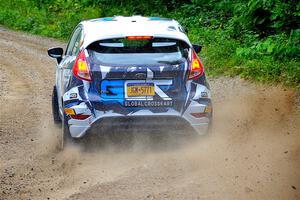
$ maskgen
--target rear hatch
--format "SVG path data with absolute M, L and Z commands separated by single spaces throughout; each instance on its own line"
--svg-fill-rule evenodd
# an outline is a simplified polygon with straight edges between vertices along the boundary
M 93 43 L 87 48 L 89 57 L 88 60 L 90 67 L 92 79 L 90 91 L 91 98 L 94 99 L 93 104 L 100 109 L 105 109 L 106 106 L 112 110 L 115 103 L 127 109 L 138 109 L 173 108 L 180 112 L 187 97 L 185 85 L 188 66 L 188 53 L 189 47 L 185 42 L 178 40 L 166 38 L 154 38 L 150 36 L 138 37 L 133 37 L 109 39 L 98 41 Z M 96 96 L 100 98 L 92 98 Z

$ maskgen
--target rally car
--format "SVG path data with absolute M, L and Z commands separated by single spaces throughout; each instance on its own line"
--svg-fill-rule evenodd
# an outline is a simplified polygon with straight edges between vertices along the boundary
M 70 139 L 81 138 L 93 130 L 100 133 L 103 129 L 128 128 L 135 127 L 139 130 L 148 129 L 156 129 L 181 130 L 183 134 L 188 126 L 197 133 L 205 134 L 210 127 L 212 116 L 211 92 L 205 74 L 203 65 L 197 54 L 202 50 L 200 45 L 192 45 L 185 33 L 184 29 L 176 20 L 154 17 L 133 16 L 129 17 L 116 16 L 89 20 L 80 22 L 74 30 L 64 53 L 62 48 L 52 48 L 48 49 L 48 55 L 57 59 L 56 76 L 56 82 L 53 89 L 52 104 L 54 122 L 58 123 L 62 122 L 62 137 L 64 142 Z

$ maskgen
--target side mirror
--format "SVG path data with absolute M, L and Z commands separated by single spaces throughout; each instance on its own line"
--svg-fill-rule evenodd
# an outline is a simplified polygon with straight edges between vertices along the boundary
M 194 44 L 192 45 L 196 53 L 200 53 L 202 49 L 202 46 Z
M 48 51 L 48 55 L 53 58 L 56 58 L 58 63 L 60 63 L 62 59 L 63 53 L 63 48 L 57 47 L 53 48 L 49 48 Z

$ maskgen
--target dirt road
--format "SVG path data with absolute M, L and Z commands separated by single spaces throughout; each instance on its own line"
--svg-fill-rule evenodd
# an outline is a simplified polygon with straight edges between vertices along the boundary
M 125 147 L 109 141 L 90 148 L 83 148 L 79 146 L 69 147 L 62 152 L 56 151 L 57 136 L 61 130 L 52 123 L 50 102 L 52 87 L 54 83 L 54 69 L 55 61 L 48 57 L 46 51 L 48 47 L 65 45 L 55 40 L 13 32 L 0 28 L 0 113 L 1 117 L 0 132 L 0 199 L 103 199 L 268 199 L 289 200 L 300 199 L 300 129 L 299 96 L 290 90 L 279 87 L 255 85 L 236 78 L 219 78 L 210 80 L 214 99 L 214 127 L 212 133 L 193 142 L 177 142 L 176 138 L 168 137 L 159 142 L 146 136 L 136 137 Z

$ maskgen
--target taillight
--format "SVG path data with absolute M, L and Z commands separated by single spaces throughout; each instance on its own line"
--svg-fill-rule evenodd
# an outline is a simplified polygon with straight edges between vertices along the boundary
M 194 79 L 200 77 L 203 73 L 204 69 L 202 64 L 200 60 L 194 50 L 192 51 L 192 55 L 190 71 L 188 79 Z
M 84 120 L 90 117 L 92 115 L 88 115 L 80 114 L 78 115 L 71 115 L 69 116 L 73 119 L 80 120 Z
M 191 113 L 192 116 L 196 118 L 207 117 L 207 113 Z
M 76 60 L 73 68 L 73 72 L 76 77 L 83 80 L 90 81 L 91 81 L 91 76 L 89 66 L 86 60 L 85 53 L 83 49 L 78 55 L 77 59 Z

